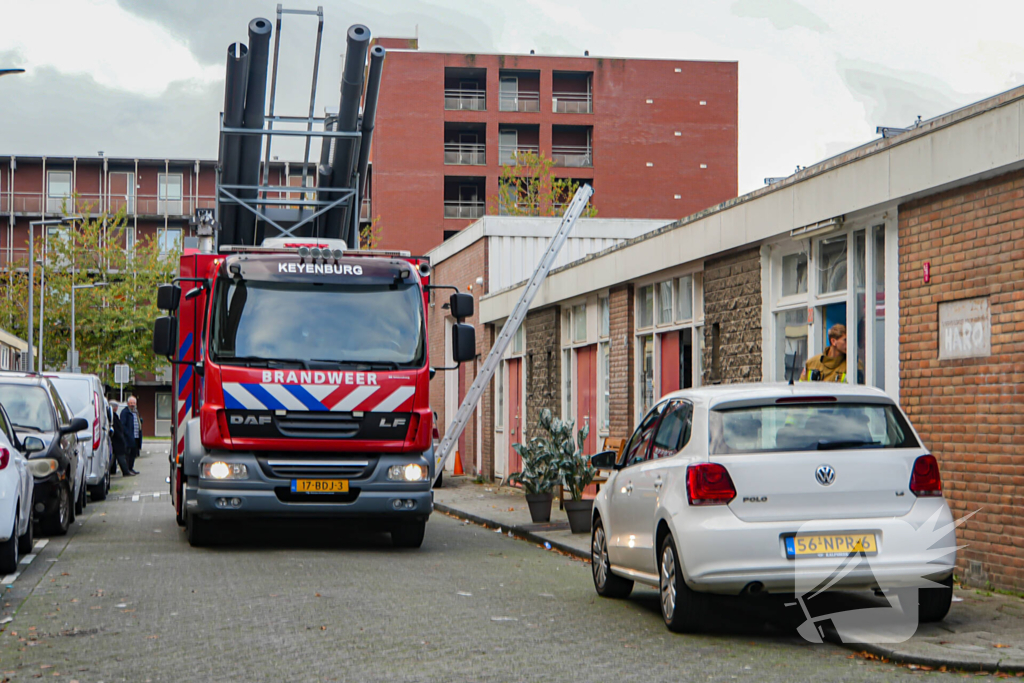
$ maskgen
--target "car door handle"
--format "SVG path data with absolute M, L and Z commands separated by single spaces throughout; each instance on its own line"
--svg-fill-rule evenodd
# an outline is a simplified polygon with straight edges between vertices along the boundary
M 660 474 L 654 482 L 653 485 L 655 489 L 659 489 L 661 488 L 663 484 L 663 480 Z
M 633 483 L 629 482 L 626 487 L 625 486 L 627 495 L 631 494 L 633 489 Z

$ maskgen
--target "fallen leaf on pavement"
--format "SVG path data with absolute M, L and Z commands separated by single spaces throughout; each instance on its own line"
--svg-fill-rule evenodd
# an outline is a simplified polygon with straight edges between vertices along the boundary
M 993 644 L 994 649 L 995 648 L 1005 648 L 1010 647 L 1009 645 L 1000 643 L 997 643 Z
M 155 639 L 159 638 L 159 635 L 150 635 L 145 638 L 149 639 Z

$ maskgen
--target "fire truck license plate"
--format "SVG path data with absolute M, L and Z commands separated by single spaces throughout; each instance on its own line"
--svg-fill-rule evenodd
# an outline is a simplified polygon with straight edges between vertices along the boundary
M 296 493 L 326 494 L 335 493 L 347 493 L 349 490 L 349 484 L 348 480 L 334 479 L 299 479 L 291 481 L 291 492 Z

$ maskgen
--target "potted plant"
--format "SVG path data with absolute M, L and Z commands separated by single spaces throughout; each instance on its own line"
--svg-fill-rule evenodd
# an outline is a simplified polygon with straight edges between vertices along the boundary
M 534 523 L 549 522 L 553 497 L 552 491 L 560 480 L 560 471 L 551 450 L 550 442 L 541 437 L 532 437 L 528 444 L 516 443 L 512 446 L 521 457 L 522 465 L 521 471 L 511 474 L 507 480 L 522 486 L 530 510 L 531 518 Z
M 565 501 L 563 505 L 568 517 L 571 533 L 589 533 L 591 529 L 593 499 L 583 499 L 583 490 L 594 481 L 597 472 L 584 452 L 584 445 L 589 432 L 589 424 L 576 432 L 574 421 L 564 421 L 551 417 L 550 411 L 545 410 L 541 412 L 540 420 L 541 426 L 547 429 L 551 437 L 551 447 L 555 456 L 564 488 L 570 495 L 570 500 Z

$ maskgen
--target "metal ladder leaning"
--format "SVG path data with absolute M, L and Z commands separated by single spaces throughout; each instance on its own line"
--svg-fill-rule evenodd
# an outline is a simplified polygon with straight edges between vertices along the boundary
M 593 188 L 587 183 L 578 189 L 570 203 L 557 230 L 551 239 L 537 267 L 497 338 L 478 375 L 469 389 L 452 422 L 446 430 L 435 454 L 435 478 L 442 470 L 458 439 L 468 423 L 472 413 L 484 392 L 515 333 L 527 314 L 529 307 L 553 265 L 558 254 L 593 193 Z

